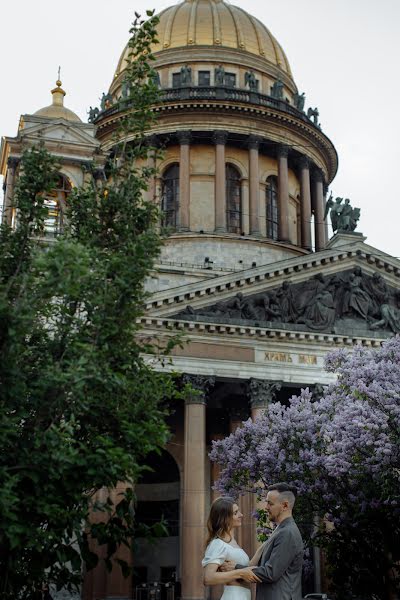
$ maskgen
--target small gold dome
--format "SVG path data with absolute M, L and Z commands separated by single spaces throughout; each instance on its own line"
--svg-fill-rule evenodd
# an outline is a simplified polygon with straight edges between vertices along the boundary
M 154 53 L 173 48 L 200 46 L 208 46 L 232 48 L 257 55 L 277 67 L 293 79 L 289 63 L 282 48 L 263 23 L 242 9 L 221 0 L 186 0 L 167 8 L 159 14 L 160 22 L 157 29 L 159 43 L 152 48 Z M 127 46 L 122 54 L 117 67 L 115 77 L 124 70 L 129 51 Z
M 61 88 L 62 82 L 58 79 L 56 82 L 56 87 L 51 91 L 53 100 L 52 104 L 46 107 L 40 109 L 34 113 L 37 116 L 53 119 L 58 118 L 62 118 L 68 121 L 77 122 L 82 122 L 78 115 L 69 109 L 64 106 L 64 97 L 67 93 Z

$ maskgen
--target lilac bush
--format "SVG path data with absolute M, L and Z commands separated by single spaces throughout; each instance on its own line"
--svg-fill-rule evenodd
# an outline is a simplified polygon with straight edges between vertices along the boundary
M 337 349 L 326 357 L 325 369 L 338 375 L 336 382 L 327 387 L 322 399 L 314 399 L 308 389 L 302 390 L 300 396 L 291 398 L 288 407 L 274 402 L 255 423 L 249 420 L 227 438 L 213 443 L 210 458 L 221 466 L 221 477 L 216 486 L 221 492 L 239 495 L 249 489 L 263 498 L 265 487 L 275 481 L 289 480 L 299 488 L 297 516 L 310 543 L 318 544 L 325 549 L 333 590 L 339 598 L 392 598 L 398 583 L 398 569 L 400 556 L 400 337 L 394 337 L 375 350 L 356 345 L 352 352 Z M 265 524 L 261 518 L 259 526 L 265 536 Z M 317 517 L 321 526 L 316 532 L 314 524 Z

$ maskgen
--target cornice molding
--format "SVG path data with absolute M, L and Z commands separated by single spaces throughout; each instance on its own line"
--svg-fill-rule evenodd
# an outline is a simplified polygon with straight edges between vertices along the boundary
M 341 334 L 305 332 L 285 330 L 273 327 L 269 328 L 254 326 L 185 321 L 178 318 L 142 317 L 137 322 L 141 325 L 142 331 L 156 331 L 158 336 L 161 329 L 168 335 L 173 331 L 197 334 L 220 336 L 224 338 L 246 338 L 264 340 L 273 340 L 281 342 L 294 342 L 318 344 L 329 349 L 332 345 L 343 346 L 351 346 L 358 344 L 369 347 L 380 347 L 382 343 L 388 337 L 380 337 L 372 338 L 364 336 L 351 335 L 347 336 Z

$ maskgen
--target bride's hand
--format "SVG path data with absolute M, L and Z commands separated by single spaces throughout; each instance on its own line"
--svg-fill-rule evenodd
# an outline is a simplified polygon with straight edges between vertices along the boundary
M 242 579 L 247 582 L 252 583 L 261 583 L 261 581 L 252 570 L 256 567 L 247 567 L 243 569 L 240 569 L 237 571 L 240 576 L 240 579 Z
M 231 571 L 235 569 L 235 564 L 237 564 L 233 561 L 224 561 L 226 562 L 222 563 L 218 569 L 218 571 L 225 572 Z

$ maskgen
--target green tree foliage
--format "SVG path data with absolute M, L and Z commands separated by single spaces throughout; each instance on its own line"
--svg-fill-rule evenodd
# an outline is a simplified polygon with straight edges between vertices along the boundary
M 162 243 L 156 229 L 158 214 L 154 205 L 141 199 L 153 169 L 139 166 L 150 150 L 143 137 L 154 119 L 150 106 L 158 100 L 151 64 L 151 44 L 155 42 L 157 18 L 150 12 L 146 21 L 136 20 L 131 31 L 131 58 L 126 77 L 131 90 L 105 180 L 76 189 L 70 198 L 65 232 L 50 243 L 43 243 L 43 232 L 47 211 L 45 197 L 55 184 L 58 166 L 44 148 L 36 147 L 24 153 L 14 201 L 19 221 L 14 231 L 4 224 L 0 231 L 0 598 L 5 599 L 36 599 L 44 582 L 67 588 L 80 584 L 83 564 L 87 570 L 97 565 L 97 556 L 90 551 L 90 537 L 107 546 L 106 564 L 111 568 L 110 558 L 120 544 L 129 544 L 135 528 L 131 486 L 116 505 L 111 502 L 111 492 L 119 481 L 132 483 L 139 477 L 146 454 L 166 443 L 168 432 L 165 424 L 166 402 L 176 395 L 173 379 L 150 368 L 141 356 L 156 350 L 141 340 L 139 322 L 145 295 L 143 285 Z M 103 523 L 90 523 L 89 514 L 99 510 L 107 516 Z M 111 491 L 103 503 L 94 494 L 103 486 Z

